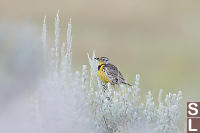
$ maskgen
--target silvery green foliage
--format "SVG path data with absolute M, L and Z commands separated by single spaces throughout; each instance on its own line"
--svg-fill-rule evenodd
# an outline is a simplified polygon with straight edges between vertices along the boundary
M 105 84 L 100 81 L 97 72 L 97 68 L 98 62 L 94 58 L 96 57 L 94 51 L 92 57 L 88 56 L 90 69 L 87 65 L 82 65 L 82 72 L 77 71 L 73 73 L 71 69 L 72 53 L 71 20 L 68 24 L 67 35 L 67 42 L 63 42 L 59 50 L 59 14 L 56 15 L 55 22 L 55 46 L 49 51 L 45 51 L 47 61 L 48 59 L 47 68 L 47 76 L 41 79 L 41 81 L 33 97 L 36 117 L 39 124 L 39 128 L 41 133 L 47 132 L 52 133 L 57 132 L 61 133 L 68 132 L 76 132 L 112 133 L 175 133 L 179 132 L 178 125 L 178 121 L 180 114 L 179 110 L 180 106 L 179 103 L 182 97 L 180 92 L 177 94 L 172 94 L 170 93 L 166 96 L 164 104 L 162 101 L 162 89 L 160 92 L 157 106 L 155 103 L 151 92 L 150 90 L 146 96 L 146 102 L 141 103 L 139 94 L 140 90 L 139 85 L 140 75 L 137 74 L 134 86 L 130 87 L 125 85 L 113 86 L 110 84 Z M 46 17 L 45 17 L 43 26 L 42 41 L 45 49 L 47 48 L 46 35 Z M 59 52 L 61 52 L 61 57 L 59 57 Z M 43 94 L 47 93 L 47 95 Z
M 151 92 L 149 91 L 147 96 L 146 97 L 146 102 L 144 110 L 144 120 L 145 118 L 150 127 L 154 128 L 154 132 L 159 133 L 179 133 L 180 131 L 178 127 L 178 121 L 181 113 L 180 108 L 180 101 L 182 98 L 182 92 L 180 91 L 176 94 L 170 94 L 172 93 L 167 94 L 164 101 L 165 101 L 163 104 L 162 99 L 162 94 L 163 90 L 160 90 L 158 98 L 158 105 L 156 106 L 153 100 L 153 98 Z
M 152 95 L 150 90 L 146 96 L 146 103 L 144 109 L 144 118 L 149 122 L 155 121 L 156 116 L 156 112 L 155 108 L 156 108 L 155 104 L 153 100 L 153 96 Z
M 175 132 L 175 133 L 179 132 L 178 123 L 178 122 L 180 115 L 180 101 L 182 98 L 182 93 L 180 90 L 177 94 L 173 93 L 175 94 L 170 93 L 167 95 L 166 96 L 164 102 L 165 100 L 164 104 L 160 99 L 161 99 L 162 91 L 161 89 L 159 96 L 159 104 L 157 110 L 157 119 L 156 124 L 159 125 L 155 128 L 157 132 L 167 133 L 171 133 Z
M 82 132 L 86 132 L 90 133 L 94 132 L 98 132 L 94 125 L 90 119 L 87 107 L 87 103 L 85 101 L 84 91 L 87 85 L 86 80 L 88 80 L 87 73 L 87 68 L 84 64 L 82 75 L 79 71 L 73 72 L 71 70 L 72 55 L 71 48 L 72 41 L 71 32 L 71 18 L 68 24 L 67 33 L 67 42 L 62 43 L 61 47 L 59 47 L 59 30 L 60 32 L 59 25 L 60 20 L 59 17 L 59 13 L 57 13 L 55 20 L 55 47 L 51 48 L 51 50 L 46 52 L 45 59 L 49 60 L 46 65 L 46 75 L 40 79 L 40 83 L 38 85 L 36 90 L 33 95 L 31 99 L 34 104 L 36 120 L 38 124 L 37 132 L 46 133 L 46 132 L 51 133 L 55 133 L 60 132 L 58 133 L 75 132 L 75 133 Z M 46 18 L 45 16 L 43 26 L 42 41 L 45 49 L 47 48 L 46 35 L 47 28 L 46 23 Z M 59 58 L 59 52 L 61 53 Z
M 59 48 L 59 40 L 60 30 L 59 25 L 60 21 L 59 16 L 59 9 L 55 18 L 55 55 L 56 61 L 55 59 L 56 63 L 55 66 L 56 64 L 56 69 L 59 69 L 57 68 L 59 63 L 58 64 L 59 58 L 58 60 L 59 56 L 58 58 Z

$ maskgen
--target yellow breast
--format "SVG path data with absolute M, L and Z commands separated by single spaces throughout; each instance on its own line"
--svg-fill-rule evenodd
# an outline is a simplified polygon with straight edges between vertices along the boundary
M 103 70 L 103 66 L 104 68 L 103 64 L 100 64 L 98 68 L 98 76 L 99 76 L 101 81 L 106 83 L 110 82 L 108 78 Z

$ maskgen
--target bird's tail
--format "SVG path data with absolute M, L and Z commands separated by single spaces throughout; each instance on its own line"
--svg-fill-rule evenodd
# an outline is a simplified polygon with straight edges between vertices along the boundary
M 128 83 L 129 82 L 122 82 L 122 83 L 130 86 L 134 86 L 133 85 Z

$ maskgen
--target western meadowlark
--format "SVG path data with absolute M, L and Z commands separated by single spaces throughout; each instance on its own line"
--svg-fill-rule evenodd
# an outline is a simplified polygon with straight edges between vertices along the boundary
M 98 71 L 98 75 L 101 81 L 105 83 L 109 83 L 108 82 L 112 84 L 113 85 L 117 84 L 117 85 L 121 84 L 125 84 L 131 86 L 133 86 L 127 82 L 124 78 L 122 74 L 120 72 L 117 67 L 110 63 L 109 58 L 105 57 L 101 57 L 99 58 L 95 58 L 98 62 L 99 60 L 99 64 L 97 69 Z

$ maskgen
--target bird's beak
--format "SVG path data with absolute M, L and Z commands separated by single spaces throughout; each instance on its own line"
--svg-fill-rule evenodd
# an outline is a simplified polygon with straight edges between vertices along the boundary
M 99 60 L 99 58 L 93 58 L 96 59 L 98 62 Z

